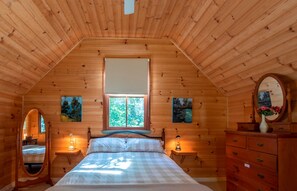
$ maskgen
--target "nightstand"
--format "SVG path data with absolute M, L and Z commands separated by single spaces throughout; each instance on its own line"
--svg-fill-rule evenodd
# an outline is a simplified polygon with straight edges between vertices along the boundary
M 177 156 L 181 156 L 180 164 L 183 163 L 184 160 L 186 156 L 191 156 L 195 157 L 195 161 L 197 158 L 198 160 L 197 151 L 181 151 L 171 150 L 171 154 L 170 157 L 173 158 L 173 155 Z
M 65 150 L 57 151 L 56 150 L 55 155 L 60 156 L 65 156 L 67 159 L 69 164 L 71 164 L 71 156 L 76 156 L 80 154 L 81 152 L 81 150 L 77 149 L 73 150 Z

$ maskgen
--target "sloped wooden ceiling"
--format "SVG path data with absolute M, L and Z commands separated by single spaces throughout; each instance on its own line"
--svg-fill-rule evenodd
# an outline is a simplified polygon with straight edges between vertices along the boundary
M 0 86 L 16 94 L 24 94 L 48 72 L 84 38 L 92 37 L 127 38 L 167 38 L 177 45 L 202 72 L 223 92 L 228 95 L 251 90 L 254 86 L 255 82 L 262 74 L 272 72 L 297 78 L 297 0 L 136 0 L 135 15 L 123 15 L 123 0 L 0 0 Z

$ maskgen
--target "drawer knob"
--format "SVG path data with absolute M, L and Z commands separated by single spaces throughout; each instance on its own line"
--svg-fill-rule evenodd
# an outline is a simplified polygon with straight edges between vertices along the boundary
M 238 142 L 238 140 L 237 139 L 233 139 L 233 142 Z
M 258 148 L 259 147 L 263 147 L 265 145 L 262 143 L 257 143 Z
M 257 175 L 260 179 L 264 179 L 265 177 L 265 176 L 261 174 L 257 174 Z
M 262 162 L 260 163 L 264 162 L 264 160 L 260 158 L 257 158 L 256 161 L 258 162 Z
M 238 153 L 233 151 L 232 154 L 236 156 L 238 155 Z

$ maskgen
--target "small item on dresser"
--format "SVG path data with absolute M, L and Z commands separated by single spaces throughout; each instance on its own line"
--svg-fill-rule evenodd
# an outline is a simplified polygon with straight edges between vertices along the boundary
M 238 128 L 236 129 L 239 131 L 246 131 L 259 132 L 259 123 L 247 122 L 238 122 L 237 125 Z
M 267 133 L 268 129 L 269 128 L 267 122 L 266 121 L 266 117 L 263 113 L 262 115 L 262 119 L 261 120 L 260 126 L 259 129 L 260 127 L 260 132 L 263 133 Z

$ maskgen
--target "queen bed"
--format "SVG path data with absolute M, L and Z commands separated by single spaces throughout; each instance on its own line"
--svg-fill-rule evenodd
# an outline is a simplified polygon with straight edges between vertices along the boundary
M 69 191 L 84 190 L 88 191 L 98 190 L 121 191 L 145 191 L 152 190 L 157 191 L 166 190 L 175 191 L 179 190 L 188 191 L 212 191 L 209 188 L 198 183 L 187 174 L 169 157 L 165 154 L 161 141 L 156 139 L 140 138 L 125 138 L 106 137 L 102 138 L 90 139 L 87 155 L 82 161 L 62 178 L 55 186 L 48 189 L 47 191 Z

